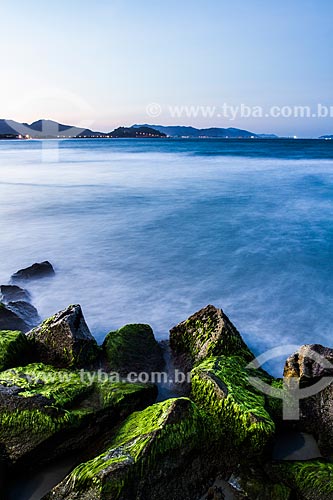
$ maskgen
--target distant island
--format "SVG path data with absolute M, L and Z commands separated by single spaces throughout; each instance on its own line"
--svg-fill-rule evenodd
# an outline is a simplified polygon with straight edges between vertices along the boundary
M 139 127 L 119 127 L 109 134 L 109 137 L 114 138 L 162 138 L 166 137 L 166 134 L 148 126 L 141 126 Z

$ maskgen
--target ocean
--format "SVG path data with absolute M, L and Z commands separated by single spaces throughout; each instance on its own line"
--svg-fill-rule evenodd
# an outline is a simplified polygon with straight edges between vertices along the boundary
M 310 140 L 126 140 L 79 139 L 58 141 L 0 141 L 0 284 L 7 283 L 12 273 L 35 262 L 49 260 L 55 267 L 56 277 L 29 284 L 33 302 L 43 319 L 73 303 L 81 304 L 87 323 L 100 343 L 109 331 L 133 322 L 150 323 L 158 339 L 166 339 L 170 328 L 209 303 L 222 308 L 239 330 L 250 347 L 258 354 L 274 347 L 289 344 L 319 343 L 333 347 L 333 141 Z M 276 375 L 282 375 L 283 359 L 276 361 L 271 370 Z

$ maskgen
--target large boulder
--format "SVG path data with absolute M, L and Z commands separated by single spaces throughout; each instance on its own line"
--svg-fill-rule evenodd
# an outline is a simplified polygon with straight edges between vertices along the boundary
M 21 288 L 21 287 L 14 285 L 1 285 L 0 288 L 0 300 L 4 303 L 6 304 L 13 301 L 23 301 L 28 302 L 30 299 L 30 295 L 28 291 Z
M 105 377 L 101 379 L 90 372 L 72 372 L 37 363 L 5 371 L 0 374 L 0 439 L 12 464 L 30 462 L 36 463 L 42 460 L 52 459 L 58 455 L 86 448 L 98 434 L 111 428 L 121 419 L 133 411 L 155 402 L 157 389 L 151 385 L 121 383 Z
M 31 304 L 25 301 L 11 301 L 5 306 L 23 320 L 31 329 L 40 323 L 40 318 L 37 309 Z
M 299 400 L 300 413 L 299 418 L 294 424 L 300 431 L 304 431 L 312 434 L 316 437 L 321 453 L 325 456 L 331 456 L 333 453 L 333 350 L 316 344 L 303 346 L 295 353 L 287 359 L 284 371 L 284 377 L 287 384 L 290 378 L 300 386 L 302 399 Z
M 298 351 L 291 355 L 286 361 L 284 369 L 284 377 L 289 378 L 291 377 L 299 379 L 300 386 L 304 386 L 311 385 L 323 377 L 333 377 L 333 349 L 325 347 L 319 344 L 313 344 L 311 345 L 304 345 L 300 347 Z
M 40 263 L 36 263 L 26 268 L 20 270 L 13 274 L 11 278 L 12 282 L 22 281 L 29 280 L 34 280 L 52 276 L 55 274 L 53 267 L 49 261 L 45 261 Z
M 83 316 L 80 305 L 71 305 L 66 309 L 45 320 L 42 324 L 27 333 L 27 337 L 31 345 L 33 355 L 35 360 L 61 368 L 78 367 L 78 368 L 91 366 L 97 358 L 99 351 L 96 341 L 91 334 Z
M 192 370 L 192 399 L 214 419 L 215 425 L 212 430 L 216 435 L 216 440 L 222 440 L 225 448 L 224 452 L 230 454 L 230 460 L 241 462 L 261 454 L 273 438 L 275 431 L 275 424 L 270 414 L 270 407 L 268 398 L 251 384 L 250 377 L 255 377 L 268 385 L 273 383 L 273 378 L 259 370 L 248 369 L 246 363 L 243 358 L 236 356 L 229 357 L 221 356 L 208 358 Z
M 5 331 L 1 330 L 0 333 L 0 371 L 2 371 L 12 367 L 20 365 L 27 361 L 28 355 L 28 343 L 26 338 L 24 334 L 19 331 Z
M 55 500 L 65 499 L 70 500 L 127 500 L 131 499 L 142 500 L 192 500 L 200 496 L 204 479 L 210 466 L 210 461 L 205 460 L 204 451 L 207 435 L 206 430 L 209 420 L 196 406 L 193 402 L 186 398 L 168 400 L 154 405 L 142 411 L 132 414 L 120 427 L 103 453 L 89 461 L 80 465 L 44 498 Z
M 152 330 L 150 326 L 145 324 L 131 324 L 123 327 L 116 331 L 110 332 L 105 339 L 103 346 L 104 353 L 111 370 L 125 375 L 131 372 L 139 374 L 144 372 L 149 373 L 157 371 L 162 369 L 164 363 L 162 350 L 155 338 Z
M 222 310 L 210 305 L 204 308 L 170 330 L 170 346 L 175 355 L 180 359 L 180 364 L 189 369 L 195 364 L 211 356 L 228 355 L 226 356 L 235 355 L 241 356 L 248 361 L 254 360 L 254 356 L 245 343 L 236 328 Z
M 28 324 L 14 312 L 2 303 L 0 301 L 0 330 L 18 330 L 24 332 L 22 333 L 28 332 L 30 328 Z

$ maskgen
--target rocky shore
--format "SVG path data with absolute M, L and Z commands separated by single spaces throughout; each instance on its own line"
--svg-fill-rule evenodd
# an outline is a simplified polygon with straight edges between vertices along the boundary
M 252 362 L 256 358 L 222 309 L 209 305 L 170 330 L 167 366 L 164 348 L 157 342 L 149 325 L 127 325 L 108 334 L 100 347 L 90 332 L 79 305 L 72 305 L 40 323 L 27 288 L 30 280 L 49 278 L 55 273 L 51 264 L 46 262 L 19 271 L 13 275 L 11 283 L 0 286 L 0 482 L 1 498 L 7 498 L 6 480 L 69 456 L 75 457 L 71 471 L 42 496 L 46 500 L 216 500 L 225 498 L 263 500 L 333 500 L 333 350 L 316 345 L 302 347 L 286 361 L 284 379 L 276 379 Z M 284 391 L 288 391 L 288 380 L 301 389 L 310 388 L 308 397 L 301 398 L 299 418 L 286 420 Z M 165 372 L 171 377 L 174 370 L 187 376 L 180 384 L 170 379 L 180 397 L 163 398 L 153 378 L 156 373 Z M 147 374 L 147 380 L 133 379 L 133 375 Z

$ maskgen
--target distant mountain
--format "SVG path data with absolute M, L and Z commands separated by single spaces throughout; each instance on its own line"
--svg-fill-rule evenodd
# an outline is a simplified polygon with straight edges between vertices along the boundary
M 0 119 L 0 135 L 7 135 L 12 134 L 16 135 L 29 136 L 35 138 L 55 138 L 59 137 L 63 138 L 76 137 L 96 137 L 105 136 L 105 133 L 92 131 L 89 129 L 85 129 L 67 125 L 61 124 L 51 120 L 39 120 L 30 124 L 26 123 L 21 123 L 11 120 Z
M 320 137 L 318 138 L 320 139 L 333 140 L 333 135 L 325 135 Z
M 23 125 L 19 123 L 12 120 L 8 120 L 0 119 L 0 134 L 3 135 L 16 135 L 20 133 L 16 130 L 18 130 L 18 127 Z
M 245 130 L 234 128 L 215 128 L 199 129 L 189 126 L 173 126 L 151 125 L 146 124 L 144 125 L 133 125 L 133 128 L 141 127 L 143 126 L 147 127 L 151 127 L 159 131 L 164 133 L 168 136 L 173 137 L 206 138 L 256 138 L 261 137 L 256 134 L 252 132 Z
M 120 127 L 116 129 L 112 132 L 110 132 L 110 137 L 115 138 L 161 138 L 166 137 L 166 134 L 150 127 L 144 126 L 139 127 Z

